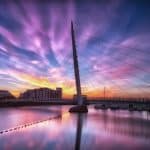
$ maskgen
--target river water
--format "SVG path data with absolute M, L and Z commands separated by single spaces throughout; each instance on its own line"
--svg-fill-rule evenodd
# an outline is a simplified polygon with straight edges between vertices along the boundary
M 73 149 L 89 150 L 150 150 L 150 112 L 131 112 L 123 110 L 112 111 L 110 110 L 96 110 L 90 105 L 88 114 L 72 114 L 68 113 L 69 106 L 53 106 L 47 107 L 41 106 L 43 107 L 29 107 L 7 108 L 0 108 L 0 150 L 24 150 L 28 149 L 37 150 L 41 150 L 45 149 L 50 150 L 75 150 Z

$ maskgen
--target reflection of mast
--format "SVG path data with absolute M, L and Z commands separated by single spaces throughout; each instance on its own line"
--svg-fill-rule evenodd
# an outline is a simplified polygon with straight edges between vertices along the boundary
M 81 105 L 83 104 L 82 95 L 81 97 L 81 92 L 80 77 L 79 70 L 78 61 L 77 50 L 76 50 L 75 35 L 73 26 L 73 22 L 71 22 L 71 31 L 72 43 L 73 53 L 74 67 L 75 78 L 76 84 L 76 88 L 77 96 L 78 104 Z
M 77 118 L 78 116 L 77 121 L 77 126 L 76 137 L 75 146 L 75 150 L 80 150 L 81 146 L 81 142 L 82 130 L 83 118 L 83 114 L 78 114 Z

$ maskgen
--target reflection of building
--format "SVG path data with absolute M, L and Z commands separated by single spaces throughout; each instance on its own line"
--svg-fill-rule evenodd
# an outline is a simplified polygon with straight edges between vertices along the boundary
M 46 101 L 52 99 L 58 100 L 62 99 L 62 88 L 56 88 L 56 90 L 54 90 L 47 88 L 41 88 L 37 89 L 31 89 L 26 91 L 20 95 L 20 98 L 23 99 L 36 100 L 40 100 L 38 101 L 43 100 L 44 100 Z
M 0 90 L 0 100 L 5 100 L 14 99 L 15 98 L 9 91 L 5 90 Z

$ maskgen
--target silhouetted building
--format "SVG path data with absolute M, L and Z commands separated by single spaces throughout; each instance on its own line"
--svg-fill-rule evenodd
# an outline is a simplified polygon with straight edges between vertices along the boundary
M 42 100 L 47 101 L 53 99 L 57 100 L 61 100 L 62 98 L 62 88 L 56 88 L 56 90 L 54 90 L 47 88 L 41 88 L 37 89 L 32 89 L 28 90 L 23 93 L 20 94 L 20 98 L 23 99 L 31 100 L 40 101 Z
M 57 97 L 61 99 L 62 99 L 62 88 L 56 88 L 56 93 L 58 94 Z
M 10 91 L 5 90 L 0 90 L 0 100 L 8 100 L 16 98 L 9 92 Z

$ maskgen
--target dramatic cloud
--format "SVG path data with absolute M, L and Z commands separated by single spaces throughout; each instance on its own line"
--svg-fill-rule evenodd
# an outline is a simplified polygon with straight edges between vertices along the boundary
M 149 77 L 150 71 L 150 41 L 150 14 L 150 3 L 145 0 L 141 1 L 130 0 L 105 0 L 99 1 L 95 0 L 91 1 L 69 0 L 44 1 L 36 0 L 31 0 L 28 2 L 21 0 L 16 1 L 10 0 L 0 1 L 0 88 L 9 90 L 16 94 L 29 88 L 44 87 L 54 88 L 57 86 L 63 87 L 65 95 L 70 95 L 75 93 L 74 73 L 73 70 L 70 24 L 71 20 L 74 20 L 74 25 L 76 37 L 77 47 L 79 55 L 80 70 L 82 87 L 84 93 L 90 96 L 102 96 L 104 86 L 106 87 L 108 96 L 146 96 L 150 97 L 150 75 Z

